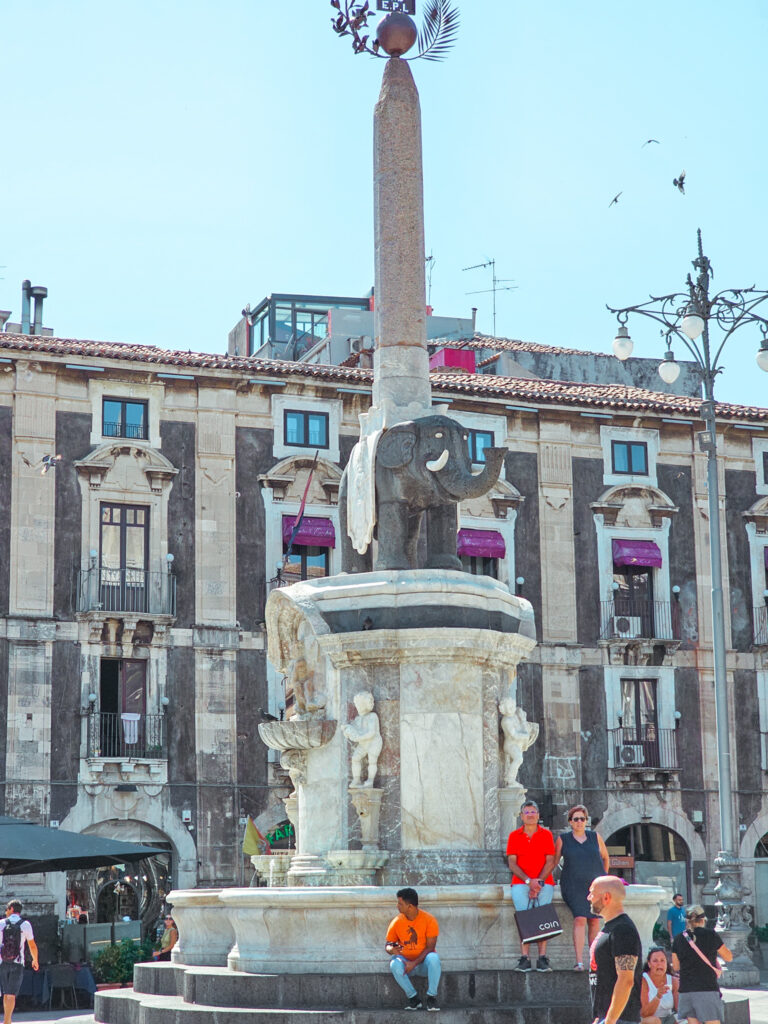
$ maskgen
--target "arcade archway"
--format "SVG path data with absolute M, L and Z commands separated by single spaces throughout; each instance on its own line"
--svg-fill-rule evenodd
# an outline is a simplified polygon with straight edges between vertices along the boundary
M 665 826 L 650 822 L 636 822 L 618 830 L 605 840 L 611 860 L 611 871 L 631 883 L 660 885 L 668 891 L 670 899 L 674 893 L 681 892 L 688 903 L 690 896 L 690 876 L 691 860 L 688 846 L 678 834 Z

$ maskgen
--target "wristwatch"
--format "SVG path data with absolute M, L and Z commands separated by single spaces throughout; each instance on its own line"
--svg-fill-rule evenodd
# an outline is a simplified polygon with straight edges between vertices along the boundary
M 531 881 L 530 877 L 525 879 L 525 884 L 528 885 L 530 885 Z

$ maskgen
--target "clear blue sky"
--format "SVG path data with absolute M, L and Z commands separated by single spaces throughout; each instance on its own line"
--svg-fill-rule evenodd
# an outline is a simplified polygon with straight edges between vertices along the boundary
M 0 307 L 19 313 L 20 282 L 26 277 L 49 288 L 45 319 L 58 335 L 221 352 L 244 304 L 274 291 L 362 294 L 373 284 L 371 122 L 384 62 L 356 56 L 331 30 L 328 0 L 228 0 L 132 0 L 131 4 L 86 0 L 4 0 L 0 12 L 2 47 L 0 216 Z M 427 251 L 435 255 L 431 297 L 436 313 L 459 316 L 478 305 L 478 329 L 492 332 L 491 296 L 465 294 L 490 286 L 490 272 L 461 269 L 495 256 L 498 277 L 514 279 L 517 290 L 498 294 L 498 335 L 609 352 L 615 325 L 604 304 L 622 305 L 683 287 L 700 225 L 718 288 L 755 285 L 768 289 L 765 231 L 768 218 L 765 51 L 768 40 L 768 7 L 763 0 L 649 2 L 638 4 L 463 0 L 459 43 L 445 64 L 414 63 L 424 122 Z M 768 406 L 768 376 L 756 369 L 757 334 L 746 332 L 730 341 L 729 370 L 717 392 L 722 399 Z M 633 327 L 637 355 L 662 355 L 662 344 L 652 324 Z M 685 168 L 688 194 L 680 196 L 671 180 Z

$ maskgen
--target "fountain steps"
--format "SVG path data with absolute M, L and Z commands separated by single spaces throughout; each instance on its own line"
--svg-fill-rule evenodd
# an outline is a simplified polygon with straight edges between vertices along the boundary
M 96 997 L 94 1020 L 106 1024 L 212 1024 L 245 1024 L 245 1020 L 287 1024 L 388 1024 L 403 1011 L 404 996 L 386 969 L 380 973 L 349 974 L 259 975 L 234 972 L 224 968 L 181 967 L 173 964 L 137 965 L 134 988 L 101 992 Z M 563 971 L 522 975 L 511 971 L 458 971 L 444 974 L 440 984 L 441 1018 L 444 1024 L 568 1024 L 590 1018 L 587 976 Z M 423 996 L 427 981 L 416 978 L 415 984 Z

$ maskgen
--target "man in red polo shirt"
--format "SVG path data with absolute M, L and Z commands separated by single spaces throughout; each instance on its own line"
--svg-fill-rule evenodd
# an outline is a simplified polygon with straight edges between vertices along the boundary
M 541 906 L 551 903 L 554 892 L 554 881 L 552 873 L 555 862 L 555 844 L 552 832 L 539 824 L 539 809 L 535 801 L 529 800 L 521 807 L 522 827 L 510 833 L 506 849 L 511 875 L 512 897 L 516 910 L 525 910 L 537 900 Z M 538 943 L 537 972 L 552 971 L 546 953 L 546 940 Z M 528 953 L 529 944 L 522 944 L 520 958 L 515 970 L 527 973 L 533 969 Z

